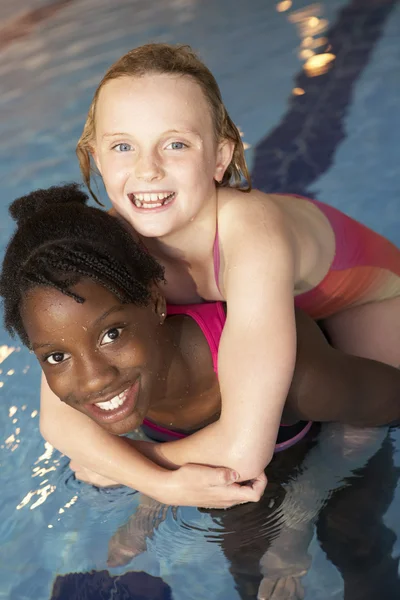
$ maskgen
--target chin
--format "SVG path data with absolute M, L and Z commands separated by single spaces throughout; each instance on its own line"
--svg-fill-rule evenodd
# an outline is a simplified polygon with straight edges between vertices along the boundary
M 133 223 L 133 220 L 131 223 L 133 227 L 139 234 L 145 238 L 161 238 L 171 234 L 177 229 L 172 227 L 168 223 L 168 227 L 167 227 L 160 223 L 149 224 L 137 223 Z
M 132 433 L 142 425 L 143 419 L 136 416 L 128 417 L 118 422 L 110 424 L 102 423 L 98 423 L 101 427 L 110 433 L 118 436 L 127 434 Z

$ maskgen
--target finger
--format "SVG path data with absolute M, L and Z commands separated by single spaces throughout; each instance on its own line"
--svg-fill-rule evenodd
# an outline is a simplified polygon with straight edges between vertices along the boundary
M 210 486 L 228 486 L 239 480 L 239 474 L 235 471 L 231 469 L 223 467 L 218 467 L 213 469 L 212 468 L 211 476 L 212 482 L 210 482 Z
M 265 473 L 265 472 L 263 472 L 255 479 L 259 481 L 265 482 L 266 485 L 268 481 L 266 474 Z
M 258 502 L 262 495 L 265 488 L 265 484 L 261 484 L 261 488 L 257 484 L 253 489 L 253 485 L 247 485 L 245 486 L 237 484 L 232 484 L 229 488 L 232 494 L 232 499 L 236 499 L 240 502 Z
M 242 486 L 238 484 L 232 484 L 229 486 L 224 486 L 219 489 L 215 487 L 213 495 L 215 497 L 206 503 L 208 508 L 212 507 L 217 508 L 229 508 L 239 504 L 243 504 L 249 502 L 257 502 L 259 499 L 258 494 L 253 491 L 252 488 Z
M 256 494 L 258 495 L 258 498 L 261 498 L 265 490 L 267 484 L 267 480 L 266 478 L 261 480 L 257 479 L 253 481 L 251 487 L 255 493 Z

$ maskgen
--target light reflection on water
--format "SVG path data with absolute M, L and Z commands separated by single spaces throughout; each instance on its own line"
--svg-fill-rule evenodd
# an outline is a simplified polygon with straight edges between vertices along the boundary
M 365 531 L 372 531 L 386 558 L 388 581 L 395 581 L 390 555 L 400 554 L 400 548 L 392 533 L 398 513 L 399 499 L 391 504 L 397 482 L 400 444 L 395 433 L 392 442 L 375 439 L 353 461 L 343 460 L 337 447 L 334 453 L 328 429 L 322 442 L 297 447 L 277 460 L 271 470 L 269 491 L 259 505 L 248 505 L 229 511 L 203 511 L 167 508 L 138 495 L 116 490 L 103 493 L 73 480 L 65 458 L 44 443 L 39 434 L 38 401 L 39 370 L 34 357 L 14 344 L 0 331 L 0 388 L 2 504 L 0 564 L 8 566 L 1 578 L 0 595 L 15 600 L 25 597 L 48 598 L 56 573 L 110 569 L 113 574 L 143 570 L 168 582 L 174 590 L 174 598 L 205 598 L 212 588 L 215 599 L 254 598 L 259 585 L 267 595 L 273 585 L 282 598 L 292 587 L 300 597 L 302 586 L 313 600 L 340 597 L 344 578 L 350 586 L 353 575 L 346 562 L 347 554 L 358 558 L 366 544 Z M 304 88 L 294 86 L 293 78 L 302 66 L 317 78 L 335 66 L 334 50 L 330 49 L 327 32 L 344 0 L 318 3 L 253 0 L 252 11 L 243 3 L 177 0 L 165 2 L 87 0 L 58 4 L 63 10 L 53 11 L 49 20 L 35 21 L 23 37 L 19 36 L 0 51 L 0 175 L 2 187 L 0 242 L 4 248 L 12 228 L 5 209 L 11 200 L 34 188 L 80 178 L 74 150 L 93 90 L 105 68 L 130 47 L 149 40 L 190 41 L 215 71 L 232 115 L 243 131 L 245 144 L 252 152 L 262 137 L 283 118 L 289 96 L 304 96 Z M 8 2 L 0 6 L 0 19 L 9 24 L 25 5 L 19 0 L 12 12 Z M 30 0 L 30 9 L 40 8 L 45 2 Z M 366 510 L 359 515 L 360 497 Z

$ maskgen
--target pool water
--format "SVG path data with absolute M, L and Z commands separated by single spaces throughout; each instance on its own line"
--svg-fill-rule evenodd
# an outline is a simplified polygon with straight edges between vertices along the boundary
M 7 209 L 11 201 L 35 188 L 81 179 L 74 151 L 95 86 L 107 67 L 128 49 L 149 41 L 188 42 L 198 51 L 218 79 L 229 112 L 242 131 L 255 186 L 267 191 L 285 191 L 314 196 L 341 209 L 400 244 L 400 176 L 398 158 L 400 75 L 400 5 L 394 0 L 326 0 L 322 2 L 257 0 L 152 0 L 17 0 L 0 5 L 0 245 L 3 252 L 13 228 Z M 75 481 L 66 458 L 45 444 L 39 433 L 39 367 L 34 356 L 0 329 L 0 470 L 2 499 L 0 509 L 0 599 L 14 600 L 159 598 L 231 600 L 257 598 L 323 600 L 399 599 L 400 591 L 399 557 L 400 553 L 400 436 L 397 430 L 364 430 L 361 445 L 334 425 L 314 431 L 309 439 L 278 456 L 270 467 L 268 491 L 260 503 L 222 511 L 164 507 L 126 489 L 101 490 Z

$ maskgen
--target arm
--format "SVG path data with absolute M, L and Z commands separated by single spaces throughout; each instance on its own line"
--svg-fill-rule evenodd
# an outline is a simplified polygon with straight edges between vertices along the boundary
M 61 452 L 87 468 L 124 485 L 136 488 L 145 493 L 151 493 L 150 482 L 154 482 L 154 486 L 163 484 L 168 471 L 155 464 L 133 449 L 125 438 L 110 434 L 85 415 L 61 402 L 50 389 L 44 376 L 42 376 L 40 421 L 40 429 L 43 437 Z M 148 479 L 150 470 L 153 479 Z M 84 439 L 84 444 L 78 441 Z M 108 452 L 103 452 L 106 447 Z
M 135 489 L 165 504 L 173 504 L 222 508 L 226 508 L 238 503 L 258 500 L 264 489 L 266 483 L 260 479 L 255 486 L 245 488 L 237 484 L 230 469 L 222 468 L 212 469 L 202 465 L 188 465 L 181 468 L 176 464 L 158 457 L 154 451 L 157 445 L 147 442 L 131 440 L 110 434 L 85 415 L 63 403 L 52 393 L 44 376 L 42 378 L 40 428 L 43 437 L 57 449 L 75 461 L 76 465 L 73 469 L 79 471 L 79 465 L 117 484 L 122 484 Z
M 228 305 L 228 314 L 219 349 L 219 377 L 222 399 L 221 419 L 188 438 L 159 446 L 157 451 L 173 462 L 179 463 L 184 455 L 188 461 L 210 464 L 222 463 L 238 471 L 242 480 L 251 479 L 261 473 L 272 457 L 281 416 L 293 374 L 296 349 L 293 294 L 294 282 L 294 256 L 293 245 L 280 213 L 273 205 L 267 209 L 260 203 L 255 203 L 244 212 L 224 216 L 224 225 L 230 232 L 226 237 L 221 227 L 221 240 L 228 240 L 223 246 L 225 265 L 224 287 Z M 231 232 L 238 230 L 234 237 Z

